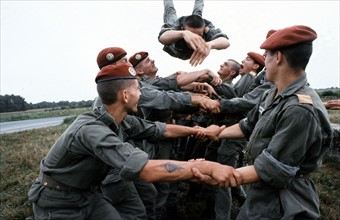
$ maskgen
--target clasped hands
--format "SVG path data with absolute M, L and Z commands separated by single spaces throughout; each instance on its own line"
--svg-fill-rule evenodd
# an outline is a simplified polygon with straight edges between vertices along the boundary
M 188 161 L 194 163 L 192 168 L 193 178 L 189 180 L 196 182 L 200 182 L 205 183 L 211 185 L 217 185 L 221 187 L 235 187 L 241 185 L 243 181 L 242 175 L 234 168 L 230 166 L 220 164 L 216 162 L 208 161 L 203 160 L 205 159 L 196 159 Z
M 199 141 L 204 141 L 208 139 L 215 141 L 219 141 L 219 137 L 218 137 L 220 133 L 224 130 L 226 126 L 225 125 L 221 126 L 213 125 L 211 125 L 206 128 L 205 128 L 198 126 L 196 126 L 192 127 L 198 130 L 194 136 L 195 138 L 201 140 Z

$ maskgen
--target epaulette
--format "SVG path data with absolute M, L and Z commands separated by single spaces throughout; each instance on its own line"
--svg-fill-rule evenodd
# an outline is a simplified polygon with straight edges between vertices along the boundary
M 300 104 L 308 104 L 313 105 L 313 103 L 312 99 L 310 95 L 302 94 L 295 94 L 298 98 Z

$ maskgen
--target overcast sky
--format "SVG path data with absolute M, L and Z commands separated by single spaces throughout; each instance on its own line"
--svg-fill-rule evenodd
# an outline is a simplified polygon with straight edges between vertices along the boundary
M 166 76 L 179 70 L 190 71 L 207 68 L 217 72 L 220 64 L 229 58 L 235 59 L 241 62 L 249 51 L 264 53 L 259 47 L 264 40 L 268 30 L 273 29 L 279 29 L 294 25 L 306 25 L 311 27 L 318 33 L 318 37 L 314 42 L 314 51 L 306 71 L 310 83 L 313 88 L 339 87 L 339 1 L 221 1 L 206 0 L 203 12 L 203 17 L 209 20 L 229 36 L 231 45 L 227 50 L 212 51 L 202 65 L 194 68 L 190 66 L 188 61 L 182 61 L 170 56 L 162 50 L 162 45 L 157 41 L 158 34 L 163 23 L 163 0 L 142 1 L 7 1 L 1 0 L 1 95 L 9 94 L 20 95 L 29 103 L 37 103 L 43 101 L 70 101 L 93 100 L 97 95 L 94 79 L 99 70 L 96 63 L 96 58 L 99 51 L 106 47 L 117 46 L 124 48 L 129 56 L 139 51 L 148 51 L 151 58 L 155 60 L 159 69 L 158 74 L 162 76 Z M 174 1 L 178 16 L 189 15 L 192 11 L 194 0 L 180 1 Z

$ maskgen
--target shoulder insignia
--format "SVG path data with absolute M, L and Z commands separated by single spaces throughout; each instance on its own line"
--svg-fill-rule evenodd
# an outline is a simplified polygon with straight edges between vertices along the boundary
M 296 95 L 298 98 L 300 104 L 308 104 L 313 105 L 313 103 L 312 99 L 309 95 L 303 94 L 296 94 Z

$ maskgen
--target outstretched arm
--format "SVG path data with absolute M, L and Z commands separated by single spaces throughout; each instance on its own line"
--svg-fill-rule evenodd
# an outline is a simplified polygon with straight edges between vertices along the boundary
M 218 50 L 223 49 L 227 49 L 230 45 L 230 43 L 228 39 L 224 37 L 219 37 L 215 39 L 208 42 L 207 43 L 210 49 L 216 49 Z
M 169 31 L 165 31 L 159 38 L 158 41 L 164 45 L 168 45 L 177 41 L 181 39 L 184 39 L 185 41 L 191 49 L 196 50 L 199 48 L 207 48 L 207 47 L 206 43 L 202 37 L 188 30 L 167 30 Z
M 187 162 L 168 160 L 149 160 L 141 171 L 139 177 L 147 182 L 168 181 L 193 180 L 197 179 L 199 180 L 201 179 L 195 177 L 193 171 L 196 170 L 204 177 L 203 181 L 209 184 L 222 186 L 225 187 L 240 185 L 242 181 L 242 177 L 233 167 L 222 165 L 218 163 L 210 161 L 199 160 L 197 161 Z
M 233 125 L 224 129 L 219 135 L 220 140 L 221 139 L 224 138 L 243 138 L 244 136 L 244 135 L 239 125 L 240 124 L 237 124 Z
M 164 137 L 169 138 L 173 138 L 190 136 L 194 136 L 198 138 L 209 138 L 212 140 L 216 141 L 218 140 L 218 136 L 220 133 L 225 127 L 224 125 L 220 127 L 216 125 L 210 125 L 210 126 L 206 128 L 198 127 L 191 127 L 179 125 L 171 124 L 166 124 L 165 132 L 163 133 Z
M 236 169 L 236 172 L 234 172 L 235 176 L 234 177 L 238 180 L 240 180 L 236 183 L 239 185 L 243 184 L 247 184 L 256 182 L 260 180 L 260 178 L 256 171 L 254 166 L 252 164 L 251 166 L 247 166 L 239 168 Z M 197 179 L 198 181 L 203 182 L 210 184 L 211 184 L 211 180 L 209 176 L 205 174 L 203 174 L 200 170 L 195 167 L 192 169 L 194 175 Z M 218 173 L 223 171 L 223 169 L 226 169 L 225 167 L 221 166 L 217 167 L 216 166 L 214 171 Z M 229 184 L 229 186 L 233 186 L 233 184 Z M 229 180 L 233 180 L 232 178 Z M 222 169 L 222 170 L 220 170 L 218 169 Z
M 217 73 L 210 71 L 212 70 L 206 69 L 202 69 L 204 70 L 189 72 L 178 72 L 176 77 L 177 83 L 180 86 L 184 86 L 188 84 L 193 82 L 198 81 L 201 79 L 208 79 L 210 76 L 212 79 L 211 84 L 215 86 L 219 85 L 223 82 L 222 81 Z

